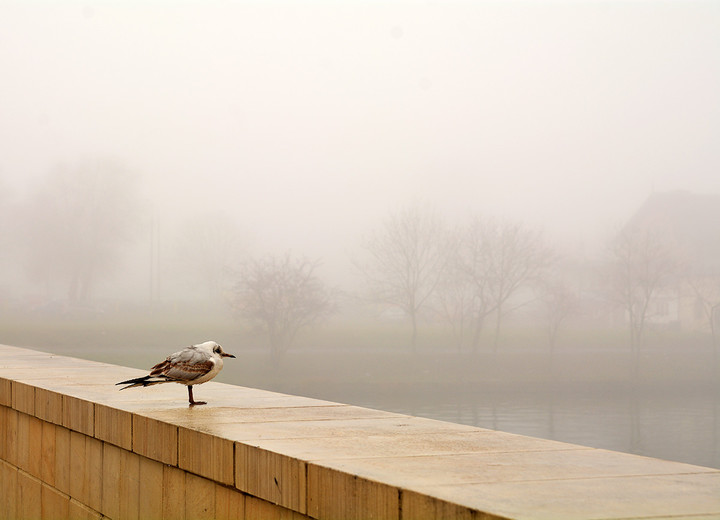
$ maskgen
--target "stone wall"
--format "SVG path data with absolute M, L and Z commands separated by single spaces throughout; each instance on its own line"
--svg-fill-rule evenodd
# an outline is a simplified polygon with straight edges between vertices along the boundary
M 508 518 L 658 518 L 676 516 L 720 518 L 720 470 L 670 462 L 300 397 L 211 382 L 195 388 L 195 398 L 209 401 L 205 406 L 188 407 L 185 387 L 172 384 L 119 392 L 114 382 L 143 375 L 143 371 L 0 345 L 0 519 L 90 518 L 135 519 L 351 519 Z

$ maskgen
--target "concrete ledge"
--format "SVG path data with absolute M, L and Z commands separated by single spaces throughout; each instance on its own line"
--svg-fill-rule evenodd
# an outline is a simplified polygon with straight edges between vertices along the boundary
M 196 397 L 208 401 L 208 406 L 188 408 L 185 389 L 175 384 L 119 392 L 114 382 L 143 375 L 144 371 L 0 345 L 0 518 L 274 518 L 356 519 L 499 518 L 538 519 L 720 518 L 720 470 L 648 458 L 312 399 L 211 382 L 196 388 Z

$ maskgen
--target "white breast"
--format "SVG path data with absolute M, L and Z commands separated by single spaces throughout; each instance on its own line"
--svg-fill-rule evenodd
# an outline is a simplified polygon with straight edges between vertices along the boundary
M 223 362 L 222 358 L 218 357 L 213 357 L 211 360 L 214 364 L 213 368 L 209 372 L 202 376 L 198 377 L 198 378 L 187 383 L 188 384 L 197 385 L 209 381 L 215 377 L 219 373 L 223 367 Z

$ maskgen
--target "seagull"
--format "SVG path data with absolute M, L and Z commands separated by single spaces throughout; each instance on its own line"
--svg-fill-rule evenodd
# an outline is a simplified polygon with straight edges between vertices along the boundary
M 149 375 L 117 383 L 116 385 L 127 385 L 119 390 L 136 387 L 144 387 L 158 384 L 174 382 L 184 384 L 188 387 L 188 393 L 190 406 L 208 404 L 201 401 L 195 401 L 193 397 L 193 386 L 204 383 L 214 378 L 224 366 L 223 357 L 235 358 L 235 356 L 224 352 L 222 347 L 214 341 L 208 341 L 203 343 L 189 346 L 168 356 L 164 361 L 153 366 Z

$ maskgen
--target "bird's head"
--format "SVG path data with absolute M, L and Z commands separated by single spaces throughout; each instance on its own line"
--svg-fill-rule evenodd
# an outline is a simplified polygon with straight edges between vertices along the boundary
M 209 341 L 204 344 L 215 354 L 221 357 L 226 357 L 235 358 L 235 356 L 231 354 L 224 352 L 223 347 L 216 342 L 213 341 Z

